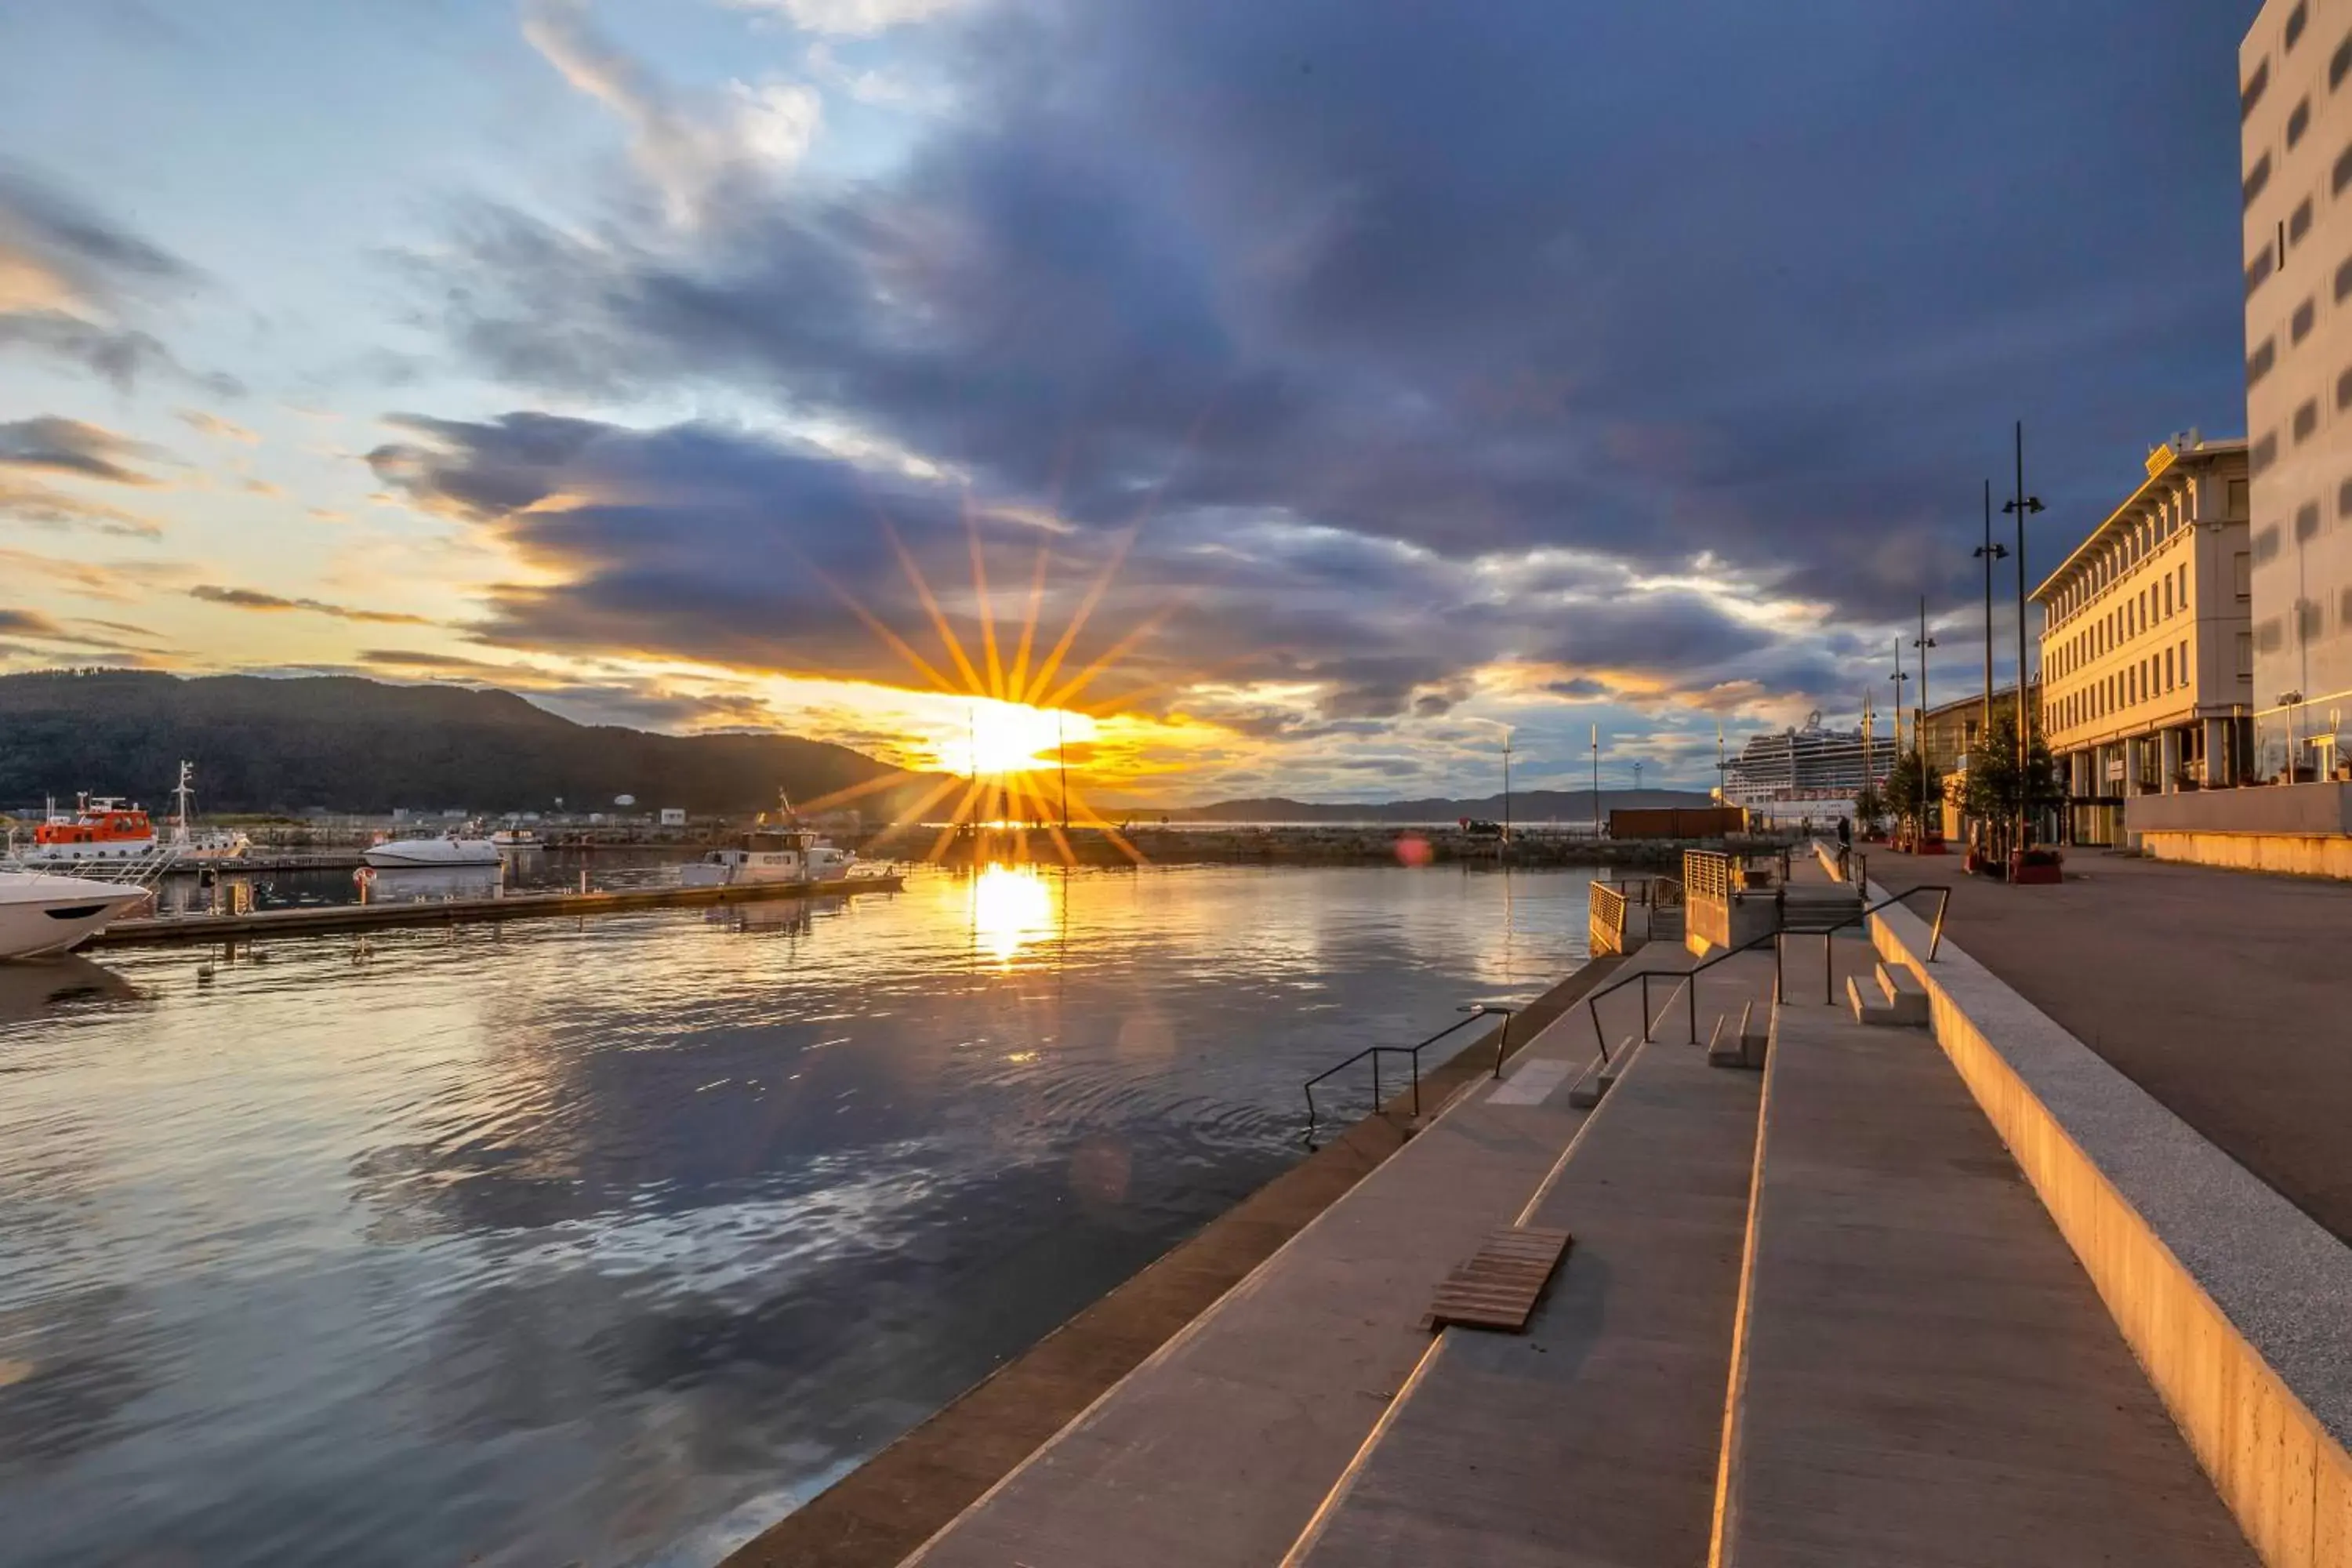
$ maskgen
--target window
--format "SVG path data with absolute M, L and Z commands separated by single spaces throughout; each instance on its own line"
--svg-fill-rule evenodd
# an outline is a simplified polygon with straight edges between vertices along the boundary
M 2263 95 L 2269 81 L 2268 63 L 2265 58 L 2257 68 L 2253 74 L 2241 88 L 2242 124 Z
M 2184 637 L 2179 646 L 2179 676 L 2181 684 L 2185 687 L 2191 683 L 2191 668 L 2189 661 L 2189 641 Z
M 2313 219 L 2313 205 L 2310 198 L 2305 198 L 2294 210 L 2287 223 L 2288 239 L 2291 244 L 2299 244 L 2309 231 Z
M 2286 145 L 2291 149 L 2296 145 L 2308 127 L 2310 117 L 2310 106 L 2307 99 L 2299 102 L 2290 115 L 2286 123 Z
M 2331 175 L 2332 194 L 2340 195 L 2347 184 L 2352 184 L 2352 148 L 2347 148 L 2336 163 Z M 2263 170 L 2265 177 L 2268 170 Z
M 2251 559 L 2248 552 L 2237 552 L 2233 560 L 2234 595 L 2242 601 L 2251 597 Z
M 2250 473 L 2257 477 L 2274 463 L 2277 455 L 2278 440 L 2275 431 L 2264 435 L 2254 446 L 2250 455 Z
M 2318 410 L 2315 400 L 2308 400 L 2296 411 L 2293 420 L 2293 436 L 2298 445 L 2305 441 L 2315 432 Z
M 2174 651 L 2170 648 L 2166 648 L 2164 655 L 2162 676 L 2162 690 L 2168 692 L 2175 689 Z
M 2252 542 L 2254 563 L 2266 565 L 2278 555 L 2281 546 L 2281 530 L 2275 523 L 2256 531 Z
M 2338 635 L 2352 632 L 2352 588 L 2347 588 L 2344 592 L 2339 604 Z
M 2323 627 L 2323 612 L 2320 603 L 2308 599 L 2298 600 L 2296 607 L 2296 634 L 2298 642 L 2306 644 L 2320 638 Z
M 2338 377 L 2336 391 L 2336 405 L 2339 413 L 2352 407 L 2352 369 L 2348 369 Z
M 2231 479 L 2228 484 L 2226 493 L 2228 516 L 2233 520 L 2242 519 L 2248 515 L 2250 502 L 2250 481 L 2245 479 Z
M 2272 174 L 2272 163 L 2268 153 L 2264 153 L 2244 175 L 2242 184 L 2242 205 L 2249 210 L 2266 186 Z M 2344 159 L 2339 159 L 2337 190 L 2341 189 L 2347 178 L 2343 174 L 2346 165 L 2352 163 L 2352 152 L 2348 152 Z
M 2163 582 L 2162 594 L 2162 617 L 2168 620 L 2174 615 L 2173 595 L 2173 582 L 2168 574 Z
M 2189 605 L 2189 563 L 2185 563 L 2179 567 L 2179 600 L 2181 611 L 2186 615 Z
M 2308 20 L 2308 0 L 2300 0 L 2287 17 L 2284 31 L 2284 51 L 2292 51 L 2305 32 Z
M 2294 520 L 2294 532 L 2298 542 L 2309 540 L 2318 534 L 2320 523 L 2320 510 L 2317 502 L 2308 502 L 2299 510 Z
M 2248 262 L 2245 271 L 2245 294 L 2250 299 L 2272 274 L 2276 265 L 2276 257 L 2272 247 L 2266 245 Z M 2347 262 L 2346 267 L 2347 271 L 2352 271 L 2352 262 Z
M 2282 648 L 2284 642 L 2282 623 L 2276 616 L 2259 623 L 2254 631 L 2257 651 L 2263 653 L 2276 653 Z
M 2312 300 L 2306 299 L 2293 314 L 2290 324 L 2292 342 L 2298 344 L 2311 332 L 2315 321 L 2315 305 Z
M 2253 637 L 2252 632 L 2242 631 L 2236 635 L 2237 663 L 2238 673 L 2241 679 L 2251 679 L 2253 672 L 2254 663 Z
M 2339 87 L 2347 75 L 2352 72 L 2352 36 L 2348 36 L 2339 45 L 2330 61 L 2328 71 L 2329 88 L 2331 91 Z

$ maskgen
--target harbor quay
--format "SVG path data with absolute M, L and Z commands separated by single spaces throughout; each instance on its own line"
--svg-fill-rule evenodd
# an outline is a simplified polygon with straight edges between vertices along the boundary
M 2352 1302 L 2352 1196 L 2340 1161 L 2346 1044 L 2329 980 L 2297 957 L 2352 935 L 2352 889 L 2106 855 L 2079 857 L 2057 889 L 1964 878 L 1953 860 L 1816 843 L 1756 880 L 1780 918 L 1732 947 L 1707 938 L 1696 887 L 1688 922 L 1578 973 L 1523 1015 L 1506 1051 L 1486 1040 L 1349 1128 L 1306 1163 L 735 1553 L 730 1568 L 1435 1563 L 2342 1564 L 2352 1563 L 2352 1367 L 2339 1329 Z

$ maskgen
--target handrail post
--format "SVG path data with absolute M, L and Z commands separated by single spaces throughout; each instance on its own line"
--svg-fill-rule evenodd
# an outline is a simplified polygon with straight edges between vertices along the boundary
M 1824 974 L 1825 1005 L 1834 1006 L 1833 976 L 1833 949 L 1834 931 L 1824 931 Z
M 1697 965 L 1695 965 L 1685 983 L 1687 995 L 1689 1031 L 1689 1044 L 1696 1046 L 1697 1042 L 1696 1020 L 1696 1004 Z
M 1495 1065 L 1493 1076 L 1499 1080 L 1506 1056 L 1506 1045 L 1511 1015 L 1507 1012 L 1502 1015 L 1502 1021 L 1498 1030 Z
M 1371 1052 L 1371 1060 L 1373 1089 L 1373 1110 L 1376 1115 L 1381 1111 L 1383 1102 L 1381 1088 L 1381 1050 L 1376 1046 Z
M 1418 1121 L 1422 1114 L 1419 1075 L 1419 1057 L 1421 1047 L 1416 1045 L 1412 1051 L 1413 1119 Z
M 1930 947 L 1927 961 L 1931 963 L 1936 962 L 1940 944 L 1951 889 L 1948 887 L 1939 890 L 1939 901 L 1932 930 Z

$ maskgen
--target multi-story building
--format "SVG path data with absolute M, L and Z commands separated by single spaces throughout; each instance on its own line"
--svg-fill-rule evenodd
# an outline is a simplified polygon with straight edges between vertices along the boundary
M 1938 773 L 1948 777 L 1963 771 L 1983 731 L 1984 697 L 1980 692 L 1927 710 L 1917 721 L 1928 763 Z M 2004 714 L 2014 720 L 2017 691 L 2013 683 L 1995 689 L 1992 705 L 1996 725 Z M 2042 729 L 2040 683 L 2034 680 L 2028 685 L 2029 718 L 2038 734 Z
M 2068 838 L 2075 843 L 2116 843 L 2123 801 L 2130 795 L 2242 783 L 2252 745 L 2256 668 L 2250 593 L 2248 443 L 2243 439 L 2204 441 L 2192 432 L 2158 447 L 2147 459 L 2148 477 L 2032 594 L 2044 613 L 2041 641 L 2042 723 L 2069 800 Z
M 2315 739 L 2333 752 L 2333 712 L 2352 709 L 2352 0 L 2267 0 L 2240 47 L 2252 531 L 2256 771 L 2264 779 L 2286 773 L 2291 743 L 2296 776 L 2310 776 Z

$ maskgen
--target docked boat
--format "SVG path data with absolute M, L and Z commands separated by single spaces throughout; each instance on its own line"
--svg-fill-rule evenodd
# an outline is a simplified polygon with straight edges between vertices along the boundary
M 74 812 L 68 815 L 50 809 L 35 829 L 33 844 L 19 856 L 20 864 L 27 870 L 67 870 L 146 862 L 156 857 L 161 847 L 148 812 L 119 797 L 79 795 Z
M 499 829 L 490 835 L 492 844 L 502 849 L 515 850 L 534 849 L 541 847 L 533 831 L 526 827 L 508 826 Z
M 147 905 L 151 896 L 145 888 L 48 873 L 0 871 L 0 960 L 38 957 L 65 952 L 117 920 Z
M 436 837 L 381 840 L 368 847 L 362 855 L 368 866 L 382 869 L 415 867 L 446 868 L 457 866 L 495 865 L 499 861 L 499 846 L 478 832 L 459 829 Z
M 194 823 L 191 763 L 182 761 L 173 794 L 174 808 L 163 843 L 174 864 L 188 862 L 203 863 L 233 860 L 245 855 L 252 843 L 247 834 L 235 829 L 198 827 Z
M 839 848 L 809 828 L 762 826 L 743 834 L 735 845 L 707 852 L 700 859 L 681 868 L 680 885 L 690 887 L 720 886 L 759 883 L 819 883 L 846 879 L 856 859 L 854 851 Z

